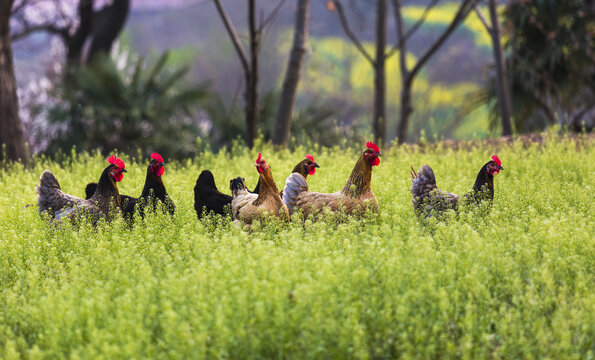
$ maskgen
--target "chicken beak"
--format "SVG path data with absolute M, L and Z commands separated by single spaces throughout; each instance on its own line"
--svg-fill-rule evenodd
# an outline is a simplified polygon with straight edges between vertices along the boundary
M 166 164 L 164 162 L 160 162 L 159 164 L 160 166 L 164 166 Z
M 504 170 L 504 168 L 502 166 L 498 166 L 499 171 L 500 170 Z
M 380 151 L 375 154 L 377 156 L 382 156 L 383 155 Z
M 122 169 L 122 172 L 127 172 L 127 170 L 126 169 Z
M 314 163 L 313 167 L 315 168 L 319 168 L 320 166 L 316 163 Z

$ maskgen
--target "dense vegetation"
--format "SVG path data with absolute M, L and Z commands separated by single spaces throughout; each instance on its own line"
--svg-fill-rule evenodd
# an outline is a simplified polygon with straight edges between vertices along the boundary
M 81 196 L 86 183 L 96 179 L 107 162 L 98 154 L 67 154 L 56 161 L 38 156 L 25 168 L 19 164 L 10 165 L 0 175 L 0 358 L 355 358 L 592 358 L 595 354 L 595 187 L 595 155 L 592 137 L 528 144 L 478 144 L 458 151 L 440 143 L 434 147 L 395 147 L 386 152 L 379 167 L 374 169 L 373 188 L 380 202 L 380 213 L 361 220 L 332 218 L 317 222 L 260 224 L 251 234 L 214 217 L 198 221 L 194 212 L 192 188 L 200 169 L 211 168 L 221 189 L 226 189 L 230 179 L 241 174 L 252 188 L 258 177 L 252 165 L 257 153 L 236 145 L 230 154 L 205 152 L 190 160 L 167 163 L 164 179 L 177 208 L 174 218 L 153 214 L 129 229 L 121 220 L 93 227 L 50 226 L 38 216 L 36 207 L 23 207 L 36 201 L 34 186 L 44 168 L 52 169 L 66 192 Z M 469 211 L 444 222 L 422 225 L 412 212 L 409 167 L 430 163 L 442 189 L 463 194 L 472 187 L 477 171 L 496 151 L 506 169 L 495 177 L 496 193 L 491 213 L 486 218 Z M 295 152 L 274 152 L 268 145 L 256 144 L 272 166 L 277 183 L 281 184 L 296 162 L 309 151 L 322 167 L 308 180 L 313 190 L 336 191 L 343 185 L 361 149 L 299 147 Z M 123 194 L 139 195 L 147 160 L 123 156 L 129 170 L 119 188 Z

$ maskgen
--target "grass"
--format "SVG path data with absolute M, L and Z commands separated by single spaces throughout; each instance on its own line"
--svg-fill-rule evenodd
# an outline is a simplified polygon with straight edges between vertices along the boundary
M 492 358 L 499 359 L 528 358 L 589 359 L 595 355 L 595 210 L 594 202 L 595 156 L 592 140 L 550 139 L 543 145 L 477 145 L 460 152 L 438 144 L 436 148 L 394 147 L 385 153 L 373 176 L 373 188 L 380 202 L 380 213 L 364 219 L 280 224 L 260 224 L 252 234 L 233 227 L 219 217 L 198 221 L 193 208 L 193 185 L 201 169 L 211 168 L 221 189 L 226 189 L 230 178 L 242 175 L 252 188 L 258 176 L 252 165 L 258 152 L 236 147 L 232 155 L 205 152 L 193 160 L 167 163 L 164 181 L 177 207 L 173 218 L 154 213 L 130 229 L 119 220 L 93 227 L 49 226 L 28 203 L 36 202 L 34 187 L 46 167 L 55 173 L 65 191 L 81 197 L 86 183 L 96 179 L 107 162 L 100 155 L 72 154 L 58 162 L 36 157 L 28 168 L 14 163 L 0 174 L 0 359 L 73 358 L 364 358 Z M 423 225 L 413 216 L 408 169 L 427 163 L 433 167 L 441 189 L 461 193 L 471 189 L 477 170 L 497 151 L 506 169 L 495 178 L 496 193 L 491 213 L 485 218 L 471 212 L 445 222 Z M 312 153 L 321 167 L 308 181 L 313 189 L 333 192 L 343 187 L 360 149 L 304 149 L 276 152 L 268 145 L 256 144 L 271 165 L 278 185 L 305 153 Z M 147 161 L 123 156 L 129 170 L 120 186 L 122 194 L 140 194 Z

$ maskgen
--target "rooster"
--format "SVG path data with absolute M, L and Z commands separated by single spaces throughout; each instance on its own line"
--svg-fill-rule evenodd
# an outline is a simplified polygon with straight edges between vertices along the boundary
M 40 214 L 47 211 L 53 219 L 61 219 L 65 217 L 74 217 L 82 213 L 86 213 L 98 217 L 108 217 L 109 212 L 121 207 L 121 201 L 118 189 L 117 182 L 121 181 L 126 170 L 124 162 L 120 159 L 111 155 L 108 159 L 109 165 L 103 171 L 98 182 L 97 188 L 93 195 L 88 199 L 82 199 L 62 192 L 58 181 L 51 171 L 45 169 L 40 178 L 40 184 L 34 188 L 38 195 L 38 204 Z
M 493 155 L 492 160 L 486 163 L 481 169 L 478 174 L 474 185 L 472 191 L 462 196 L 446 192 L 437 188 L 435 176 L 433 171 L 429 165 L 423 165 L 416 173 L 412 167 L 411 171 L 412 183 L 411 190 L 413 197 L 413 205 L 416 213 L 420 216 L 431 216 L 440 214 L 449 209 L 457 210 L 459 203 L 478 204 L 486 199 L 491 205 L 494 195 L 494 175 L 499 173 L 503 168 L 500 160 L 497 155 Z
M 211 212 L 222 215 L 231 214 L 231 205 L 232 197 L 219 191 L 215 183 L 213 174 L 208 170 L 203 170 L 199 176 L 194 187 L 194 195 L 195 201 L 194 205 L 198 218 L 203 217 L 203 209 L 207 212 Z M 309 175 L 313 175 L 319 166 L 314 160 L 313 155 L 307 154 L 304 160 L 300 161 L 294 168 L 292 172 L 301 174 L 305 179 Z M 258 194 L 260 190 L 260 177 L 258 182 L 252 193 Z
M 148 203 L 152 203 L 154 211 L 156 205 L 155 201 L 158 200 L 163 203 L 170 214 L 173 215 L 175 211 L 175 207 L 172 200 L 168 195 L 161 177 L 164 173 L 164 162 L 162 156 L 156 152 L 150 155 L 151 161 L 148 166 L 143 190 L 139 198 L 124 195 L 120 195 L 123 215 L 128 219 L 132 219 L 137 205 L 139 203 L 141 214 L 144 214 L 144 209 Z M 97 183 L 89 183 L 85 190 L 87 198 L 90 198 L 95 191 Z
M 265 213 L 269 213 L 277 217 L 288 220 L 289 214 L 287 207 L 283 202 L 272 176 L 271 168 L 262 157 L 260 152 L 255 164 L 259 173 L 260 191 L 258 194 L 250 193 L 245 184 L 245 180 L 240 177 L 230 181 L 230 189 L 233 195 L 231 204 L 232 214 L 235 221 L 242 222 L 250 226 L 252 221 L 259 218 Z
M 299 174 L 292 174 L 287 178 L 283 193 L 283 200 L 291 214 L 297 210 L 302 210 L 305 216 L 320 212 L 323 208 L 328 207 L 331 211 L 335 212 L 343 209 L 346 214 L 362 215 L 368 209 L 374 211 L 378 211 L 378 202 L 371 188 L 372 167 L 379 165 L 381 153 L 377 145 L 371 142 L 367 142 L 365 148 L 352 171 L 350 176 L 345 185 L 341 191 L 329 194 L 310 191 L 304 177 Z

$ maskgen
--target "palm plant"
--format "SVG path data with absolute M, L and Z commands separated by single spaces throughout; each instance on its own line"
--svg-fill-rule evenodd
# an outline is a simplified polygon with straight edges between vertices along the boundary
M 128 152 L 134 152 L 138 149 L 145 153 L 158 150 L 170 157 L 190 156 L 194 151 L 195 138 L 200 135 L 200 125 L 194 116 L 198 105 L 208 94 L 206 83 L 188 86 L 183 86 L 183 79 L 189 67 L 168 68 L 168 51 L 151 65 L 147 65 L 141 56 L 134 59 L 129 58 L 120 69 L 110 57 L 99 58 L 88 66 L 70 69 L 66 75 L 62 86 L 56 90 L 61 101 L 49 108 L 48 114 L 49 122 L 58 127 L 58 134 L 47 149 L 52 152 L 60 148 L 99 149 L 104 153 L 115 148 Z

